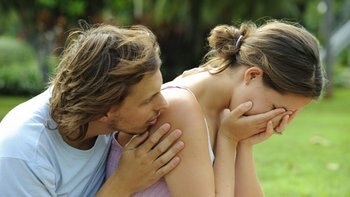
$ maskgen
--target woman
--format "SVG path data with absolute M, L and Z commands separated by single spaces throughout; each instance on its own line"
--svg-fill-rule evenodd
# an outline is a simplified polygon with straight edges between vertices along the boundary
M 271 21 L 259 27 L 253 24 L 247 23 L 242 24 L 239 29 L 232 26 L 222 25 L 216 27 L 212 30 L 208 39 L 211 49 L 206 56 L 206 62 L 198 68 L 189 71 L 163 86 L 162 94 L 170 105 L 160 116 L 155 127 L 165 122 L 170 122 L 173 128 L 180 128 L 183 132 L 182 139 L 186 145 L 185 149 L 180 153 L 181 163 L 177 168 L 151 187 L 134 195 L 137 196 L 264 196 L 256 175 L 252 153 L 252 146 L 270 137 L 275 130 L 281 131 L 304 106 L 320 96 L 323 86 L 323 75 L 320 64 L 318 43 L 314 36 L 299 26 L 278 21 Z M 109 158 L 110 165 L 107 174 L 114 169 L 116 164 L 110 163 L 118 160 L 117 156 L 130 137 L 121 133 L 115 136 Z M 280 122 L 278 127 L 274 126 L 276 122 Z

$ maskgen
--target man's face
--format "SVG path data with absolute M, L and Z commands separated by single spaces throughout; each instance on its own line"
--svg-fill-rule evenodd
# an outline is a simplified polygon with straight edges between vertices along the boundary
M 162 76 L 159 69 L 154 73 L 145 75 L 143 79 L 137 84 L 132 87 L 129 95 L 125 99 L 120 106 L 112 107 L 107 114 L 109 127 L 115 131 L 124 132 L 130 134 L 139 134 L 145 132 L 148 128 L 156 123 L 161 110 L 169 106 L 160 91 L 162 83 Z

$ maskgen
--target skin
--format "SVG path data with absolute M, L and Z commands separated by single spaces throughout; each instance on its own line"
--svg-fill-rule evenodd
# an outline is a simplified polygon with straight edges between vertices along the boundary
M 149 128 L 151 126 L 155 124 L 160 113 L 160 111 L 168 107 L 168 104 L 160 92 L 160 88 L 163 81 L 162 76 L 159 69 L 156 72 L 145 75 L 143 79 L 137 84 L 132 87 L 130 93 L 124 100 L 120 106 L 113 106 L 105 115 L 98 119 L 90 122 L 85 138 L 80 141 L 70 141 L 66 137 L 64 140 L 72 146 L 81 149 L 87 149 L 92 147 L 98 135 L 108 134 L 117 131 L 128 134 L 130 136 L 144 134 Z
M 257 179 L 251 152 L 251 146 L 267 139 L 276 131 L 282 131 L 294 115 L 295 111 L 299 110 L 311 101 L 311 99 L 290 94 L 281 94 L 265 86 L 262 81 L 262 70 L 256 67 L 247 68 L 242 66 L 234 69 L 228 69 L 218 75 L 211 75 L 207 72 L 203 72 L 175 80 L 173 84 L 189 87 L 196 97 L 184 90 L 163 90 L 162 93 L 169 105 L 158 119 L 153 129 L 166 122 L 170 122 L 173 128 L 178 128 L 184 132 L 180 140 L 185 142 L 187 148 L 180 152 L 181 162 L 177 168 L 165 176 L 166 181 L 173 196 L 222 196 L 245 195 L 246 191 L 234 190 L 235 186 L 244 188 L 250 184 L 252 189 L 251 196 L 261 196 L 262 192 Z M 214 169 L 208 154 L 206 130 L 203 116 L 207 118 L 211 139 L 211 143 L 216 155 Z M 125 132 L 118 134 L 118 140 L 122 145 L 127 144 L 131 137 Z M 152 117 L 158 112 L 156 111 L 145 120 L 145 125 L 153 125 Z M 187 115 L 179 116 L 179 114 L 187 114 L 191 111 L 191 119 Z M 236 171 L 244 171 L 236 175 Z M 138 133 L 143 133 L 140 128 Z M 195 154 L 196 159 L 192 159 Z M 150 95 L 159 95 L 155 93 Z M 109 125 L 118 125 L 114 123 Z M 244 173 L 248 174 L 247 178 Z
M 96 196 L 110 196 L 111 192 L 119 196 L 129 196 L 135 192 L 143 189 L 152 184 L 176 167 L 180 163 L 180 159 L 177 155 L 184 147 L 183 141 L 177 141 L 182 134 L 180 130 L 174 130 L 170 133 L 170 124 L 165 124 L 159 125 L 157 130 L 150 135 L 147 131 L 149 127 L 155 124 L 161 110 L 167 108 L 168 104 L 160 93 L 160 87 L 162 83 L 162 78 L 159 68 L 156 72 L 145 75 L 143 79 L 137 84 L 133 86 L 130 93 L 121 105 L 113 107 L 102 117 L 89 123 L 88 131 L 84 139 L 76 142 L 65 139 L 68 144 L 79 149 L 87 149 L 93 146 L 98 135 L 107 134 L 111 133 L 117 130 L 126 135 L 128 140 L 124 148 L 118 168 L 104 184 Z M 134 138 L 130 139 L 134 134 L 138 134 Z
M 250 111 L 245 115 L 253 115 L 266 112 L 278 108 L 282 108 L 293 113 L 294 113 L 301 109 L 309 103 L 313 99 L 300 95 L 292 94 L 290 93 L 282 94 L 264 85 L 262 80 L 263 72 L 260 68 L 256 67 L 252 67 L 245 70 L 243 74 L 243 82 L 239 83 L 233 92 L 231 98 L 230 108 L 232 109 L 239 105 L 243 101 L 251 101 L 254 105 Z M 242 68 L 243 70 L 246 68 Z
M 156 72 L 145 76 L 142 80 L 131 89 L 131 92 L 122 104 L 119 106 L 112 107 L 107 114 L 109 128 L 117 131 L 134 135 L 138 135 L 144 133 L 151 126 L 155 124 L 159 115 L 161 110 L 168 108 L 168 103 L 160 92 L 161 86 L 163 81 L 161 73 L 159 69 Z
M 282 131 L 295 111 L 300 110 L 313 99 L 291 94 L 281 94 L 264 85 L 262 79 L 263 71 L 259 68 L 242 66 L 232 69 L 228 69 L 218 75 L 210 75 L 207 71 L 174 80 L 173 84 L 188 87 L 196 95 L 196 99 L 188 92 L 184 90 L 166 90 L 162 92 L 169 103 L 169 108 L 161 115 L 159 125 L 164 121 L 169 121 L 174 127 L 182 130 L 184 135 L 180 138 L 188 145 L 180 154 L 182 161 L 180 165 L 165 177 L 171 192 L 173 196 L 229 196 L 234 193 L 236 175 L 233 167 L 238 160 L 238 169 L 248 163 L 247 172 L 251 172 L 246 180 L 255 180 L 252 193 L 258 196 L 262 193 L 256 177 L 253 162 L 250 158 L 250 152 L 243 148 L 239 143 L 252 145 L 265 140 L 273 134 L 274 128 Z M 207 149 L 207 139 L 203 117 L 207 119 L 210 131 L 211 144 L 216 154 L 214 169 L 211 164 Z M 225 108 L 230 111 L 223 120 L 219 118 Z M 249 101 L 248 107 L 244 108 L 238 104 Z M 187 114 L 191 111 L 191 118 L 178 114 Z M 196 159 L 192 159 L 195 154 Z

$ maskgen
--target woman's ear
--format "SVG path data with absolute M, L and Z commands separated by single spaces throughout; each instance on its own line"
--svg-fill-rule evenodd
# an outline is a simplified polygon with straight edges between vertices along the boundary
M 261 79 L 262 79 L 263 75 L 263 70 L 261 68 L 254 66 L 249 68 L 244 72 L 244 80 L 245 84 L 249 84 L 252 80 Z

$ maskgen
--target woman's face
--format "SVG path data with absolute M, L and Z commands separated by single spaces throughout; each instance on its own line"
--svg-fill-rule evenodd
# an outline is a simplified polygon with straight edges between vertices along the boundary
M 240 104 L 248 101 L 252 101 L 253 105 L 252 110 L 248 111 L 246 115 L 251 115 L 268 112 L 273 109 L 279 108 L 283 108 L 287 111 L 291 111 L 294 114 L 301 109 L 307 105 L 312 100 L 311 98 L 299 95 L 287 93 L 288 94 L 282 94 L 263 84 L 262 75 L 262 71 L 258 69 L 251 72 L 247 69 L 245 72 L 245 76 L 242 81 L 235 89 L 231 101 L 231 110 L 238 106 Z

